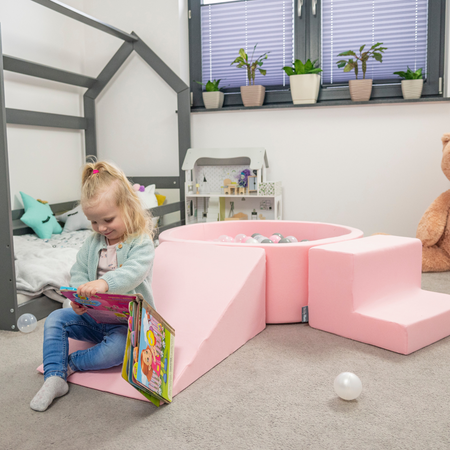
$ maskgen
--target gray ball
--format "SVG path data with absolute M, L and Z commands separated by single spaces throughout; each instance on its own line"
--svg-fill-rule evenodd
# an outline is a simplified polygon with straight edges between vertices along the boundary
M 253 233 L 251 237 L 254 238 L 259 235 L 262 235 L 259 233 L 254 233 L 254 235 Z
M 279 242 L 280 244 L 287 243 L 291 243 L 291 240 L 287 238 L 282 238 Z
M 276 235 L 280 237 L 282 239 L 283 239 L 283 235 L 279 233 L 272 233 L 272 235 Z
M 262 245 L 264 243 L 273 243 L 273 241 L 269 239 L 263 239 L 265 240 L 261 241 Z

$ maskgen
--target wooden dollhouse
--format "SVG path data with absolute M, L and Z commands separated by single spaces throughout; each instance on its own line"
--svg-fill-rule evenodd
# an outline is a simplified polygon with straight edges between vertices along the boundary
M 187 152 L 182 167 L 185 173 L 186 224 L 215 221 L 230 220 L 278 220 L 282 220 L 282 203 L 281 182 L 267 181 L 268 158 L 265 148 L 199 149 L 190 148 Z

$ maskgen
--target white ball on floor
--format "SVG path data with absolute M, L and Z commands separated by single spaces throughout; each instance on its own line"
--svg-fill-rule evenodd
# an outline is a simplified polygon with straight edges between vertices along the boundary
M 27 313 L 20 316 L 17 322 L 17 325 L 19 330 L 24 333 L 29 333 L 35 330 L 35 329 L 37 325 L 37 320 L 35 316 L 29 313 Z
M 66 308 L 71 308 L 71 300 L 69 299 L 65 299 L 63 303 L 63 306 L 61 307 Z
M 334 381 L 334 389 L 337 395 L 341 398 L 345 400 L 354 400 L 361 394 L 362 390 L 362 385 L 361 381 L 359 377 L 353 373 L 348 372 L 344 372 L 339 374 Z

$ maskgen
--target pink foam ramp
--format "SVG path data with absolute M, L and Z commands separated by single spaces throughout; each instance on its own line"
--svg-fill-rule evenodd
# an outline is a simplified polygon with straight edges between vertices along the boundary
M 450 335 L 450 295 L 425 291 L 421 289 L 421 242 L 416 239 L 392 236 L 373 236 L 368 238 L 316 247 L 310 250 L 309 259 L 309 326 L 342 336 L 407 355 Z
M 175 329 L 175 351 L 173 395 L 177 394 L 260 332 L 265 328 L 265 252 L 260 248 L 245 248 L 214 246 L 201 243 L 175 243 L 167 242 L 161 244 L 156 251 L 153 279 L 153 289 L 157 309 L 161 314 Z
M 153 288 L 156 306 L 161 315 L 175 328 L 175 347 L 173 395 L 176 395 L 264 329 L 266 323 L 265 308 L 265 251 L 259 248 L 246 248 L 224 247 L 193 243 L 163 243 L 156 250 L 153 274 Z M 144 397 L 121 377 L 121 366 L 106 370 L 74 373 L 67 381 L 90 388 L 137 399 L 147 401 Z M 89 347 L 89 343 L 70 340 L 70 352 Z M 41 365 L 38 370 L 43 371 Z

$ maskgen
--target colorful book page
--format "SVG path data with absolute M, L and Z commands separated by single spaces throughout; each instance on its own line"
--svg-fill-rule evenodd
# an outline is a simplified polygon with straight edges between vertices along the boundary
M 77 292 L 72 290 L 61 290 L 61 294 L 63 295 L 72 301 L 85 306 L 88 310 L 86 313 L 94 319 L 97 323 L 118 324 L 127 324 L 130 315 L 129 310 L 129 302 L 135 300 L 136 296 L 113 294 L 96 294 L 90 298 L 78 296 Z

